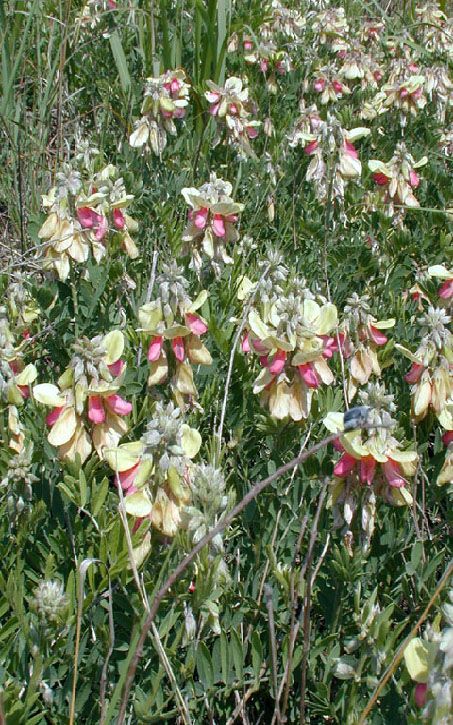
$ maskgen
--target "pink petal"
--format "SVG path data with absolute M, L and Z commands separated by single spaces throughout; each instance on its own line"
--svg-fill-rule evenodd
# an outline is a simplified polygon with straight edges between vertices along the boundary
M 318 146 L 319 145 L 317 140 L 313 140 L 315 141 L 311 141 L 308 145 L 304 147 L 304 152 L 308 155 L 310 155 L 314 153 Z
M 153 362 L 159 359 L 161 352 L 163 344 L 163 336 L 157 336 L 152 338 L 148 350 L 147 358 L 149 362 Z
M 61 414 L 64 409 L 64 406 L 60 407 L 56 407 L 52 409 L 45 419 L 46 425 L 51 426 L 55 423 Z
M 29 386 L 27 385 L 19 385 L 17 386 L 23 398 L 26 399 L 30 397 L 30 393 Z
M 380 185 L 381 186 L 385 186 L 389 183 L 389 179 L 384 173 L 380 172 L 376 172 L 372 174 L 372 177 L 376 184 Z
M 184 361 L 185 357 L 184 341 L 182 337 L 175 337 L 171 342 L 172 348 L 175 355 L 176 359 L 180 362 Z
M 247 331 L 243 336 L 241 344 L 241 348 L 244 353 L 246 353 L 250 352 L 250 345 L 248 335 Z
M 405 486 L 406 480 L 402 476 L 400 470 L 399 464 L 390 459 L 383 464 L 383 468 L 384 474 L 390 486 L 399 488 Z
M 77 210 L 77 217 L 80 223 L 83 228 L 92 228 L 95 226 L 97 219 L 96 221 L 97 214 L 93 210 L 88 207 L 79 207 Z
M 121 210 L 119 209 L 114 209 L 113 212 L 113 218 L 114 224 L 117 229 L 122 230 L 125 228 L 126 222 L 125 217 Z
M 345 139 L 344 146 L 347 153 L 347 154 L 356 159 L 358 158 L 358 153 L 353 144 Z
M 424 707 L 426 702 L 427 696 L 427 683 L 417 683 L 415 687 L 414 694 L 414 698 L 416 706 L 420 708 Z
M 125 416 L 129 414 L 132 410 L 132 404 L 121 397 L 117 394 L 111 394 L 113 395 L 107 396 L 105 400 L 110 410 L 114 413 L 121 416 Z
M 219 214 L 214 214 L 214 220 L 213 218 L 212 228 L 214 233 L 216 237 L 221 238 L 225 236 L 225 222 L 223 216 Z
M 333 444 L 334 448 L 339 452 L 344 452 L 344 447 L 340 441 L 339 437 L 338 439 L 337 437 L 335 440 L 334 438 Z
M 372 484 L 375 472 L 376 467 L 376 463 L 375 459 L 371 456 L 367 456 L 361 459 L 360 464 L 360 481 L 370 486 Z
M 372 340 L 378 345 L 382 345 L 386 344 L 387 340 L 387 338 L 382 332 L 372 325 L 369 325 L 369 333 Z
M 221 105 L 218 103 L 214 103 L 216 104 L 211 105 L 209 111 L 210 114 L 214 116 L 218 114 L 219 106 Z
M 258 128 L 254 126 L 246 126 L 246 132 L 249 138 L 252 139 L 256 138 L 258 135 Z
M 319 335 L 320 339 L 322 339 L 324 343 L 324 346 L 322 354 L 324 358 L 329 359 L 333 358 L 333 353 L 338 351 L 338 346 L 337 341 L 333 338 L 326 335 Z
M 237 104 L 231 103 L 228 110 L 230 115 L 237 115 L 238 113 L 238 109 L 236 105 Z
M 420 180 L 420 179 L 417 173 L 412 169 L 411 169 L 409 173 L 409 178 L 410 184 L 412 188 L 416 188 L 419 186 Z
M 314 83 L 314 90 L 317 92 L 321 92 L 324 90 L 326 83 L 325 79 L 324 79 L 320 78 L 322 79 L 317 79 Z
M 193 211 L 193 223 L 197 229 L 201 230 L 205 228 L 208 214 L 208 208 L 203 208 Z
M 251 339 L 250 341 L 252 345 L 254 350 L 258 353 L 266 353 L 268 349 L 259 339 Z
M 88 416 L 89 420 L 95 424 L 100 424 L 104 422 L 106 417 L 102 399 L 100 396 L 89 396 L 88 401 Z
M 259 362 L 262 367 L 268 367 L 269 361 L 269 360 L 267 355 L 263 356 L 260 356 L 259 358 Z
M 448 446 L 449 444 L 453 442 L 453 430 L 449 430 L 451 431 L 446 431 L 442 437 L 442 442 L 443 440 L 444 445 Z
M 100 216 L 100 220 L 95 235 L 96 240 L 101 241 L 104 237 L 108 230 L 108 222 L 106 217 L 104 216 Z
M 271 374 L 276 375 L 280 374 L 283 370 L 285 366 L 287 356 L 285 351 L 281 350 L 278 350 L 273 357 L 272 362 L 269 366 L 268 369 Z
M 187 326 L 191 331 L 193 333 L 198 336 L 204 334 L 208 329 L 207 324 L 197 315 L 193 313 L 186 313 L 185 318 L 185 322 Z
M 453 279 L 449 279 L 451 280 L 447 280 L 439 287 L 438 294 L 442 299 L 451 299 L 453 296 Z
M 118 377 L 122 373 L 125 367 L 125 362 L 120 358 L 114 363 L 108 366 L 109 372 L 113 375 L 111 376 Z
M 133 467 L 124 471 L 118 473 L 118 477 L 120 481 L 122 488 L 126 491 L 131 488 L 136 476 L 140 463 L 141 462 L 137 462 Z M 128 493 L 131 493 L 130 489 Z
M 332 84 L 333 88 L 334 89 L 336 93 L 342 93 L 343 87 L 342 83 L 339 83 L 341 82 L 335 80 Z
M 234 223 L 238 220 L 238 215 L 236 214 L 230 214 L 224 216 L 225 221 L 229 222 Z
M 413 363 L 408 373 L 404 376 L 404 380 L 410 384 L 417 383 L 420 378 L 424 370 L 424 366 L 416 363 Z
M 116 0 L 108 0 L 108 6 L 110 10 L 116 9 Z
M 319 380 L 317 375 L 313 367 L 312 363 L 306 363 L 298 366 L 299 371 L 303 380 L 308 387 L 313 388 L 319 388 Z
M 176 108 L 173 113 L 173 117 L 177 119 L 179 119 L 184 118 L 186 113 L 186 109 L 184 108 Z
M 333 471 L 335 476 L 342 478 L 347 476 L 354 468 L 357 463 L 356 459 L 347 453 L 344 453 L 343 455 L 336 464 Z

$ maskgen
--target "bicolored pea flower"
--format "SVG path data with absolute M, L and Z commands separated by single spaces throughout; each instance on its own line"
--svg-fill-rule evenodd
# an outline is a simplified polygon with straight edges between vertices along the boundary
M 209 90 L 205 93 L 205 97 L 209 104 L 209 114 L 216 119 L 218 126 L 214 145 L 218 144 L 224 135 L 226 141 L 235 147 L 238 151 L 240 156 L 245 157 L 255 155 L 249 142 L 257 136 L 261 122 L 254 120 L 255 110 L 254 104 L 250 101 L 248 88 L 243 83 L 242 79 L 234 76 L 226 79 L 224 86 L 220 86 L 209 80 L 205 81 Z
M 323 106 L 331 102 L 335 102 L 340 99 L 345 95 L 349 95 L 351 92 L 350 88 L 344 83 L 337 68 L 331 65 L 322 67 L 313 71 L 313 78 L 312 87 L 314 91 L 320 95 L 320 102 Z
M 453 484 L 453 430 L 449 430 L 444 433 L 442 437 L 442 441 L 447 448 L 444 462 L 437 478 L 437 485 Z M 451 406 L 453 409 L 453 400 Z
M 344 310 L 342 349 L 349 375 L 347 389 L 349 403 L 354 398 L 359 387 L 367 384 L 373 374 L 379 377 L 381 373 L 378 357 L 379 348 L 385 346 L 388 341 L 387 335 L 382 331 L 390 329 L 395 325 L 395 318 L 378 321 L 371 313 L 368 296 L 359 297 L 355 292 L 348 300 Z
M 228 182 L 216 177 L 215 173 L 211 173 L 210 180 L 199 188 L 183 188 L 181 192 L 190 209 L 188 216 L 188 222 L 182 238 L 186 245 L 187 252 L 192 256 L 191 266 L 199 271 L 202 265 L 202 253 L 206 254 L 217 272 L 225 264 L 232 264 L 233 260 L 229 253 L 228 246 L 236 242 L 240 238 L 236 226 L 244 205 L 234 201 L 231 196 L 233 186 Z
M 371 427 L 363 431 L 357 429 L 344 432 L 343 413 L 329 413 L 323 421 L 326 427 L 330 432 L 339 434 L 335 447 L 341 454 L 334 466 L 329 505 L 333 508 L 336 526 L 345 525 L 349 528 L 360 501 L 362 502 L 362 527 L 368 539 L 373 534 L 376 496 L 381 495 L 386 502 L 399 506 L 412 504 L 412 497 L 408 488 L 410 478 L 415 475 L 419 454 L 414 450 L 401 450 L 401 445 L 393 436 L 391 431 L 397 425 L 386 410 L 370 409 L 369 415 Z M 382 397 L 392 400 L 392 396 L 383 396 L 381 386 L 369 386 L 368 392 L 361 397 L 370 399 Z M 391 408 L 395 407 L 392 401 Z
M 275 95 L 278 90 L 277 79 L 285 75 L 292 70 L 292 66 L 290 57 L 286 50 L 277 50 L 276 45 L 271 41 L 259 43 L 254 49 L 252 45 L 252 49 L 244 55 L 244 60 L 249 64 L 257 66 L 266 79 L 266 83 L 268 91 Z
M 453 408 L 452 404 L 453 390 L 453 336 L 448 327 L 451 319 L 444 309 L 430 307 L 419 321 L 420 326 L 421 344 L 415 353 L 399 344 L 394 346 L 413 362 L 404 379 L 411 387 L 411 402 L 412 416 L 415 422 L 423 420 L 428 413 L 429 409 L 433 410 L 441 425 L 448 431 L 453 429 Z
M 105 451 L 105 458 L 116 476 L 116 484 L 122 488 L 125 496 L 125 511 L 137 521 L 138 526 L 143 519 L 149 519 L 153 527 L 164 536 L 173 537 L 181 526 L 183 509 L 191 500 L 190 481 L 193 464 L 192 459 L 197 455 L 201 445 L 201 437 L 198 431 L 183 422 L 180 409 L 174 407 L 172 403 L 165 405 L 158 402 L 152 419 L 148 423 L 141 440 L 113 447 Z
M 58 380 L 58 385 L 46 383 L 33 386 L 33 397 L 36 402 L 49 406 L 51 410 L 46 419 L 46 423 L 50 429 L 48 436 L 49 443 L 58 448 L 60 459 L 74 461 L 79 454 L 82 463 L 90 456 L 93 446 L 102 459 L 105 448 L 117 445 L 128 429 L 125 419 L 132 411 L 132 405 L 118 394 L 125 368 L 125 364 L 121 357 L 124 349 L 124 337 L 120 331 L 113 331 L 104 336 L 99 336 L 90 340 L 84 339 L 73 345 L 74 354 L 68 367 Z
M 361 175 L 362 167 L 357 150 L 354 145 L 355 141 L 370 134 L 370 130 L 366 128 L 357 128 L 349 130 L 343 129 L 337 120 L 328 114 L 328 122 L 320 120 L 312 113 L 309 119 L 310 133 L 302 126 L 296 124 L 297 128 L 290 136 L 290 146 L 304 145 L 304 151 L 311 159 L 306 174 L 306 180 L 314 182 L 315 192 L 318 200 L 323 204 L 327 202 L 330 185 L 327 172 L 327 159 L 331 159 L 330 163 L 333 164 L 333 179 L 332 190 L 333 196 L 341 201 L 343 200 L 347 183 L 352 180 L 358 180 Z
M 362 89 L 372 88 L 376 88 L 382 79 L 383 75 L 383 70 L 381 65 L 372 54 L 368 53 L 360 43 L 353 42 L 347 50 L 341 51 L 338 54 L 341 64 L 339 75 L 348 81 L 359 81 Z
M 90 167 L 84 166 L 80 172 L 68 164 L 57 176 L 57 183 L 43 199 L 43 206 L 47 213 L 47 217 L 37 235 L 43 240 L 42 265 L 45 270 L 55 271 L 62 282 L 69 276 L 71 264 L 85 264 L 91 253 L 97 264 L 108 254 L 112 254 L 119 248 L 132 258 L 138 257 L 138 250 L 130 234 L 138 229 L 138 223 L 125 211 L 135 197 L 127 193 L 122 179 L 113 165 L 109 164 L 97 172 L 93 172 L 91 159 L 89 158 Z
M 450 60 L 453 55 L 453 45 L 451 31 L 452 25 L 451 18 L 447 18 L 446 14 L 441 10 L 437 2 L 428 2 L 422 5 L 415 6 L 415 14 L 417 19 L 416 36 L 418 41 L 427 52 L 438 54 L 446 54 Z
M 311 29 L 315 34 L 317 41 L 323 45 L 328 44 L 333 52 L 337 52 L 347 47 L 349 28 L 344 8 L 329 8 L 318 13 L 314 17 L 311 23 Z
M 433 265 L 428 268 L 428 276 L 443 280 L 438 289 L 438 297 L 447 305 L 452 304 L 453 296 L 453 270 L 449 270 L 443 265 Z
M 425 156 L 417 162 L 408 151 L 404 143 L 399 143 L 396 148 L 393 157 L 386 163 L 376 160 L 368 161 L 368 167 L 372 174 L 372 178 L 377 185 L 385 207 L 385 213 L 389 216 L 395 215 L 395 206 L 418 207 L 419 203 L 413 192 L 420 185 L 420 178 L 416 170 L 427 163 L 427 157 Z
M 144 98 L 141 109 L 142 117 L 135 122 L 133 132 L 130 137 L 129 142 L 132 147 L 137 148 L 144 147 L 145 151 L 152 150 L 155 155 L 160 157 L 167 144 L 167 135 L 176 136 L 177 132 L 175 120 L 184 118 L 189 100 L 189 93 L 190 87 L 186 80 L 186 73 L 181 69 L 166 71 L 162 76 L 146 79 Z
M 335 380 L 327 362 L 336 350 L 335 339 L 329 336 L 337 324 L 337 311 L 335 306 L 326 302 L 320 304 L 314 300 L 290 293 L 287 297 L 282 296 L 262 306 L 261 316 L 256 309 L 252 309 L 248 315 L 247 330 L 242 342 L 242 351 L 256 353 L 262 370 L 254 382 L 253 392 L 259 395 L 262 403 L 268 407 L 271 416 L 277 419 L 290 418 L 295 421 L 306 419 L 310 413 L 313 394 L 322 384 L 329 385 Z
M 164 383 L 171 374 L 171 386 L 178 405 L 184 409 L 184 401 L 197 399 L 197 391 L 193 378 L 192 365 L 210 365 L 212 361 L 211 355 L 200 339 L 208 330 L 208 324 L 198 311 L 207 300 L 208 294 L 204 289 L 193 302 L 187 293 L 188 283 L 183 274 L 183 270 L 174 263 L 170 265 L 163 265 L 161 274 L 156 278 L 156 285 L 159 290 L 159 297 L 141 307 L 138 312 L 140 326 L 139 330 L 146 336 L 148 348 L 147 357 L 151 367 L 147 385 L 152 386 Z

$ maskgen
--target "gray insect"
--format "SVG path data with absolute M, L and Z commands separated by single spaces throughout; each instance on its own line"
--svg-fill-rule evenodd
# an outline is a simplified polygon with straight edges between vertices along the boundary
M 344 430 L 352 430 L 350 429 L 365 427 L 369 425 L 369 420 L 371 409 L 367 406 L 359 406 L 353 408 L 349 410 L 344 413 Z

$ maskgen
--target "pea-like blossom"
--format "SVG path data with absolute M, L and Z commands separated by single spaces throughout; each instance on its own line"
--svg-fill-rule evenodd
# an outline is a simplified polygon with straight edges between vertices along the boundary
M 135 122 L 133 131 L 129 140 L 130 145 L 135 148 L 144 147 L 145 151 L 152 150 L 155 155 L 161 156 L 167 144 L 167 135 L 176 136 L 177 132 L 175 120 L 184 119 L 189 101 L 189 93 L 190 87 L 186 80 L 186 73 L 181 69 L 167 71 L 159 77 L 151 77 L 146 79 L 143 101 L 141 111 L 142 117 Z
M 408 151 L 404 143 L 398 143 L 391 159 L 387 162 L 372 159 L 368 163 L 368 167 L 372 174 L 373 180 L 378 187 L 380 196 L 384 205 L 386 215 L 395 216 L 395 207 L 418 207 L 419 203 L 413 192 L 420 186 L 420 178 L 417 170 L 428 162 L 426 155 L 416 162 L 413 157 Z
M 232 186 L 229 182 L 217 177 L 215 173 L 211 173 L 209 181 L 198 188 L 183 188 L 181 192 L 190 209 L 188 216 L 188 222 L 183 234 L 183 240 L 186 244 L 186 250 L 192 257 L 191 266 L 199 271 L 202 265 L 202 254 L 206 254 L 214 268 L 218 273 L 224 264 L 232 264 L 233 260 L 228 247 L 238 241 L 239 237 L 237 226 L 239 215 L 243 209 L 243 204 L 235 202 L 231 196 Z
M 136 258 L 139 253 L 130 233 L 138 230 L 138 223 L 125 211 L 135 197 L 127 193 L 123 180 L 114 166 L 109 163 L 99 171 L 93 170 L 100 153 L 95 149 L 88 148 L 85 154 L 86 145 L 80 144 L 79 151 L 71 164 L 65 164 L 57 175 L 57 183 L 43 199 L 43 205 L 47 216 L 38 233 L 43 242 L 42 248 L 39 252 L 43 268 L 56 272 L 60 280 L 64 281 L 69 276 L 71 265 L 84 264 L 91 255 L 98 264 L 108 254 L 112 254 L 120 249 L 132 258 Z
M 217 85 L 211 80 L 205 81 L 209 90 L 204 93 L 209 105 L 209 114 L 217 121 L 217 130 L 214 145 L 218 144 L 223 139 L 237 149 L 240 157 L 254 156 L 250 142 L 258 135 L 261 122 L 254 119 L 256 109 L 249 97 L 249 91 L 247 86 L 241 78 L 233 76 L 226 79 L 224 86 Z
M 193 365 L 210 365 L 212 361 L 210 353 L 200 339 L 208 330 L 208 323 L 198 312 L 209 296 L 206 290 L 201 291 L 195 300 L 191 300 L 188 293 L 188 283 L 181 268 L 174 263 L 162 266 L 162 271 L 155 281 L 159 292 L 158 297 L 140 308 L 138 314 L 140 325 L 140 330 L 146 338 L 148 347 L 147 356 L 150 366 L 148 385 L 152 386 L 162 384 L 171 376 L 171 386 L 178 405 L 184 410 L 186 400 L 197 400 L 197 391 L 193 377 Z
M 74 461 L 78 455 L 83 463 L 88 457 L 94 447 L 101 458 L 105 448 L 115 446 L 128 429 L 125 419 L 132 411 L 132 405 L 118 394 L 126 364 L 121 358 L 124 348 L 124 337 L 120 331 L 113 331 L 104 336 L 100 335 L 91 340 L 82 339 L 73 344 L 73 355 L 68 367 L 58 380 L 58 385 L 47 383 L 35 385 L 33 389 L 33 397 L 36 402 L 49 406 L 51 410 L 46 419 L 46 423 L 50 430 L 47 438 L 50 444 L 58 448 L 60 459 Z

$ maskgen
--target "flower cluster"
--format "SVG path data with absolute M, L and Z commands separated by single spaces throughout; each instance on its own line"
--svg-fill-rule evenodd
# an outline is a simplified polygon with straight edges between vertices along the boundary
M 408 151 L 404 143 L 398 144 L 392 157 L 387 163 L 377 160 L 369 160 L 368 165 L 374 181 L 379 187 L 380 196 L 385 208 L 385 214 L 391 217 L 395 215 L 395 207 L 405 206 L 410 207 L 418 207 L 419 203 L 412 190 L 419 188 L 420 179 L 416 170 L 427 163 L 426 155 L 416 163 L 413 157 Z M 404 214 L 404 210 L 400 210 L 400 215 Z
M 191 499 L 190 481 L 192 476 L 193 465 L 191 461 L 197 454 L 201 445 L 201 437 L 197 430 L 190 427 L 183 421 L 180 409 L 170 402 L 166 405 L 158 401 L 152 418 L 148 423 L 140 441 L 122 444 L 105 451 L 105 457 L 108 463 L 117 476 L 117 482 L 125 493 L 125 509 L 128 514 L 140 520 L 149 519 L 155 529 L 165 536 L 174 536 L 180 527 L 183 509 Z
M 306 180 L 314 183 L 316 196 L 320 203 L 326 203 L 331 188 L 333 198 L 344 199 L 345 187 L 350 180 L 357 180 L 361 177 L 362 166 L 354 142 L 370 134 L 370 129 L 361 127 L 346 131 L 335 118 L 329 115 L 327 121 L 321 120 L 317 112 L 316 105 L 311 108 L 303 111 L 302 118 L 297 121 L 292 133 L 288 136 L 290 146 L 303 145 L 305 153 L 310 156 L 311 160 L 306 173 Z
M 395 345 L 412 363 L 410 370 L 405 376 L 405 380 L 411 385 L 412 417 L 417 422 L 425 418 L 429 410 L 433 410 L 441 425 L 447 430 L 453 430 L 453 408 L 452 404 L 453 388 L 453 336 L 448 326 L 452 318 L 441 308 L 435 308 L 430 305 L 424 315 L 419 319 L 421 343 L 415 353 L 399 344 Z
M 159 293 L 157 298 L 141 307 L 138 312 L 141 330 L 149 340 L 147 356 L 150 366 L 148 386 L 160 385 L 170 377 L 172 390 L 178 405 L 183 408 L 185 399 L 196 400 L 197 391 L 194 383 L 192 365 L 210 365 L 212 361 L 210 353 L 200 339 L 208 330 L 207 322 L 197 312 L 207 299 L 208 293 L 203 290 L 193 302 L 190 298 L 188 292 L 189 283 L 184 276 L 182 269 L 174 262 L 169 265 L 162 265 L 162 270 L 156 280 Z
M 256 296 L 247 318 L 246 332 L 242 342 L 243 352 L 256 354 L 262 369 L 254 383 L 254 393 L 259 394 L 262 403 L 269 408 L 270 415 L 277 419 L 290 418 L 295 421 L 306 419 L 310 414 L 313 392 L 322 384 L 330 385 L 334 378 L 327 362 L 337 348 L 334 338 L 329 336 L 337 325 L 337 309 L 321 297 L 316 301 L 313 294 L 304 287 L 304 282 L 298 279 L 288 279 L 286 269 L 280 264 L 274 264 L 274 277 L 276 284 L 269 289 L 259 283 L 257 289 L 247 279 L 245 287 Z
M 136 148 L 145 147 L 146 151 L 152 150 L 155 155 L 161 156 L 167 144 L 167 133 L 174 137 L 177 132 L 175 120 L 184 118 L 188 102 L 190 86 L 186 81 L 186 75 L 183 69 L 177 69 L 173 71 L 167 71 L 159 77 L 146 79 L 144 98 L 141 110 L 142 117 L 135 122 L 133 132 L 130 137 L 129 142 L 131 146 Z
M 209 114 L 217 120 L 217 130 L 214 145 L 218 145 L 224 136 L 227 143 L 236 148 L 240 157 L 246 157 L 254 154 L 249 141 L 257 136 L 261 122 L 253 119 L 255 112 L 255 105 L 250 101 L 248 88 L 240 78 L 234 76 L 227 78 L 224 86 L 220 86 L 209 80 L 206 83 L 209 90 L 204 94 L 209 104 Z
M 24 446 L 20 453 L 18 453 L 9 459 L 7 469 L 0 483 L 0 490 L 4 488 L 4 495 L 6 496 L 8 513 L 12 525 L 14 526 L 18 518 L 26 511 L 30 509 L 33 495 L 33 484 L 39 480 L 31 471 L 31 465 L 33 450 L 33 445 L 29 444 L 28 446 Z
M 198 271 L 202 268 L 202 252 L 206 254 L 213 266 L 215 271 L 219 273 L 224 264 L 232 264 L 233 260 L 228 251 L 226 245 L 235 243 L 239 238 L 239 234 L 236 228 L 239 213 L 243 211 L 243 205 L 234 201 L 231 196 L 232 186 L 229 182 L 217 177 L 215 173 L 211 173 L 209 181 L 198 188 L 183 188 L 181 193 L 191 209 L 188 214 L 188 222 L 182 238 L 186 244 L 185 251 L 192 256 L 191 267 Z
M 389 329 L 394 326 L 396 320 L 390 319 L 379 321 L 371 314 L 369 303 L 369 296 L 359 297 L 355 292 L 347 301 L 344 311 L 344 318 L 341 326 L 342 330 L 339 335 L 349 374 L 347 389 L 347 394 L 349 402 L 355 397 L 358 387 L 367 384 L 372 374 L 380 377 L 381 371 L 377 354 L 378 348 L 384 346 L 388 340 L 383 331 Z
M 96 171 L 95 168 L 101 161 L 98 150 L 81 143 L 73 163 L 64 164 L 56 176 L 57 183 L 43 199 L 43 206 L 48 215 L 37 235 L 43 240 L 43 252 L 42 265 L 44 270 L 51 270 L 57 273 L 60 280 L 66 280 L 70 272 L 71 263 L 82 264 L 87 261 L 91 253 L 97 264 L 107 255 L 121 248 L 130 258 L 136 258 L 139 252 L 130 234 L 138 229 L 138 225 L 125 211 L 135 197 L 127 193 L 123 180 L 114 166 L 109 164 Z
M 257 65 L 265 77 L 267 88 L 271 94 L 277 94 L 278 90 L 277 81 L 278 77 L 285 76 L 292 68 L 290 57 L 286 50 L 278 50 L 276 45 L 270 41 L 263 41 L 250 51 L 245 54 L 244 58 L 246 62 L 252 65 Z
M 125 363 L 121 358 L 124 348 L 124 337 L 120 331 L 113 331 L 104 336 L 99 335 L 91 340 L 84 338 L 74 343 L 72 347 L 73 354 L 69 366 L 58 380 L 58 385 L 47 383 L 35 385 L 33 389 L 33 396 L 36 401 L 52 408 L 45 421 L 50 428 L 48 442 L 59 449 L 59 457 L 63 460 L 75 461 L 78 456 L 82 463 L 89 457 L 93 445 L 101 458 L 105 449 L 116 445 L 129 428 L 124 419 L 132 410 L 132 405 L 118 394 L 125 368 Z
M 411 505 L 412 497 L 408 489 L 408 478 L 414 476 L 419 454 L 414 450 L 401 450 L 401 443 L 394 438 L 392 431 L 396 426 L 396 422 L 391 415 L 396 409 L 392 396 L 386 394 L 383 387 L 378 384 L 368 384 L 366 391 L 361 391 L 359 395 L 362 403 L 369 407 L 368 420 L 369 427 L 364 431 L 353 430 L 344 432 L 343 413 L 329 413 L 323 422 L 329 431 L 341 433 L 335 447 L 341 452 L 341 456 L 334 466 L 334 478 L 331 484 L 330 505 L 333 510 L 335 527 L 345 526 L 345 532 L 350 529 L 351 523 L 360 502 L 361 504 L 361 522 L 365 543 L 371 539 L 375 523 L 376 496 L 381 495 L 386 502 L 397 505 Z

